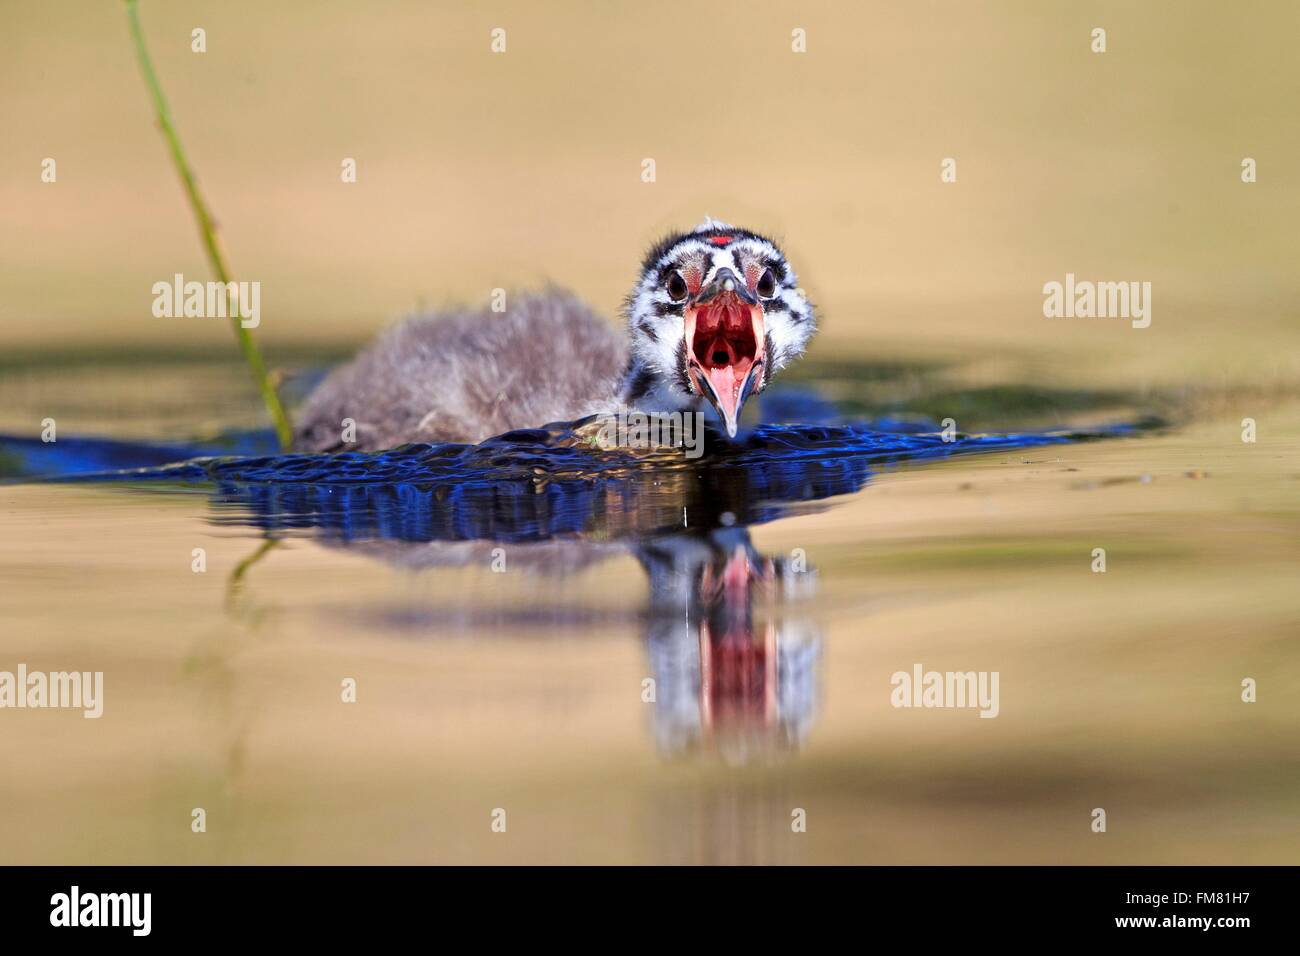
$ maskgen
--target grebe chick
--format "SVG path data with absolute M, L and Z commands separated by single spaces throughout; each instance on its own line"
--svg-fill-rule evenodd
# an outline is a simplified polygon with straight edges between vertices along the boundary
M 645 413 L 712 409 L 731 437 L 746 399 L 764 390 L 775 373 L 802 354 L 815 329 L 815 317 L 785 256 L 772 240 L 710 219 L 693 231 L 671 235 L 651 249 L 625 305 L 628 332 L 626 344 L 605 321 L 567 291 L 556 289 L 514 297 L 504 314 L 482 311 L 414 317 L 388 330 L 349 363 L 331 372 L 298 411 L 294 450 L 313 452 L 378 450 L 409 442 L 478 442 L 504 432 L 629 408 Z

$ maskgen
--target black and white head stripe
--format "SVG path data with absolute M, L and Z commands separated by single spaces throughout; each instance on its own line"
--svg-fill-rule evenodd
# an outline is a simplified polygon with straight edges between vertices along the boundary
M 641 274 L 626 303 L 633 363 L 651 370 L 663 383 L 675 383 L 677 388 L 687 381 L 683 367 L 684 301 L 674 301 L 667 284 L 673 272 L 683 275 L 692 291 L 708 284 L 725 267 L 755 285 L 765 270 L 771 270 L 775 285 L 775 293 L 762 299 L 767 341 L 767 378 L 801 355 L 815 330 L 814 309 L 799 290 L 796 274 L 775 242 L 765 236 L 709 218 L 692 231 L 669 235 L 652 247 L 642 265 Z

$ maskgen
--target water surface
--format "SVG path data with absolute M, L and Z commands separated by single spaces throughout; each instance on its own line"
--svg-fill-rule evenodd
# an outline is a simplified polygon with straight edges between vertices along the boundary
M 777 423 L 693 463 L 676 452 L 598 453 L 559 429 L 531 430 L 478 446 L 412 446 L 376 456 L 275 456 L 238 401 L 205 439 L 140 418 L 115 423 L 110 440 L 4 441 L 4 613 L 3 661 L 105 671 L 106 715 L 98 722 L 59 712 L 9 712 L 0 757 L 32 771 L 6 777 L 1 832 L 11 860 L 100 862 L 295 861 L 992 862 L 1276 860 L 1293 850 L 1296 768 L 1293 747 L 1296 601 L 1291 594 L 1300 528 L 1294 443 L 1241 449 L 1223 422 L 1155 421 L 1128 396 L 930 388 L 898 408 L 871 397 L 888 369 L 839 370 L 865 387 L 829 402 L 794 387 L 768 405 Z M 904 710 L 890 706 L 891 675 L 919 663 L 936 670 L 999 670 L 1003 700 L 993 721 L 968 710 Z M 951 406 L 973 425 L 955 442 L 942 441 L 934 413 Z M 1266 695 L 1256 706 L 1238 700 L 1241 677 L 1254 676 Z M 168 392 L 170 376 L 133 368 L 132 379 Z M 1092 835 L 1089 812 L 1107 806 L 1113 832 Z M 190 810 L 208 810 L 209 833 L 190 833 Z M 507 810 L 507 835 L 489 829 L 495 809 Z M 1107 573 L 1092 572 L 1095 547 L 1107 549 Z M 807 833 L 790 831 L 795 809 L 807 813 Z M 357 703 L 340 700 L 346 679 L 357 682 Z

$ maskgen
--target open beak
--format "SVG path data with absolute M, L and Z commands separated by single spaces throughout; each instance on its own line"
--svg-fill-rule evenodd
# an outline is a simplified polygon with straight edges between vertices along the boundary
M 759 300 L 730 269 L 721 269 L 712 283 L 700 290 L 687 304 L 684 317 L 688 375 L 695 387 L 717 411 L 730 437 L 736 436 L 739 413 L 748 397 L 762 387 L 765 370 L 765 333 L 763 309 Z

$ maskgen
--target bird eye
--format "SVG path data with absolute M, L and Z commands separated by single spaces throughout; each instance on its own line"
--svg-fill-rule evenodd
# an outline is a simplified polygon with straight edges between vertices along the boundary
M 769 298 L 774 296 L 776 292 L 776 280 L 770 268 L 764 271 L 757 284 L 756 290 L 759 296 L 765 298 Z
M 667 282 L 666 288 L 669 298 L 675 302 L 679 302 L 685 299 L 688 292 L 688 288 L 686 283 L 682 276 L 677 272 L 673 272 L 670 276 Z

